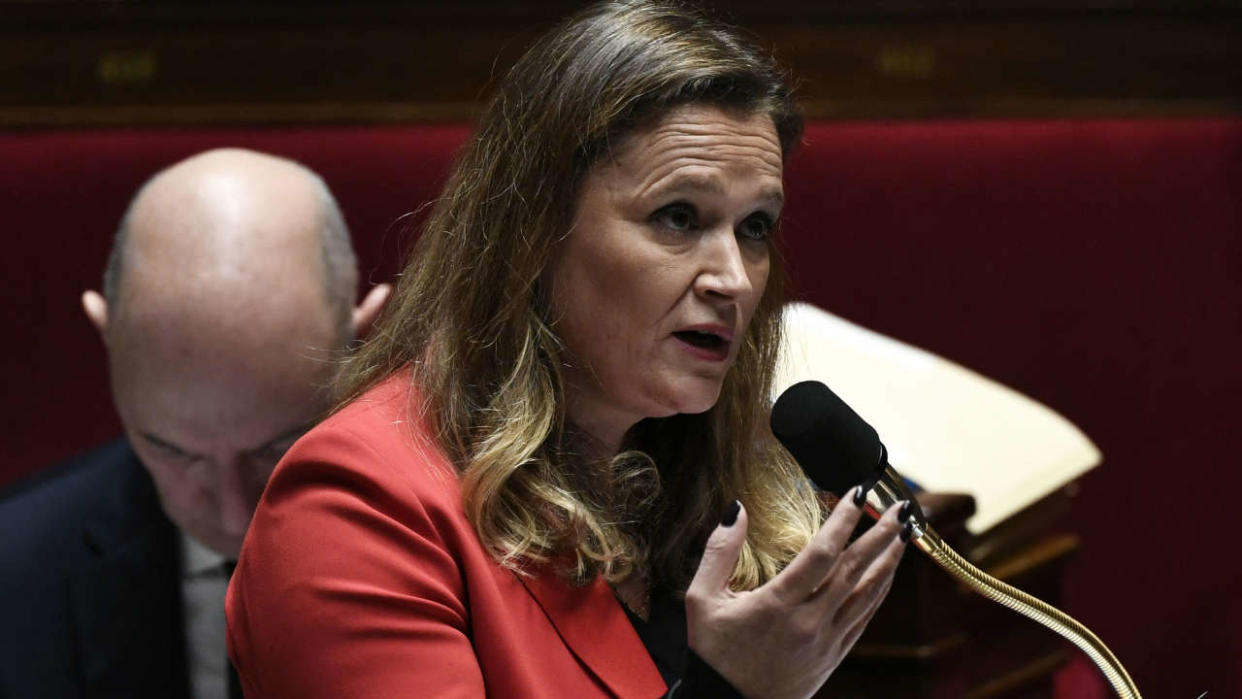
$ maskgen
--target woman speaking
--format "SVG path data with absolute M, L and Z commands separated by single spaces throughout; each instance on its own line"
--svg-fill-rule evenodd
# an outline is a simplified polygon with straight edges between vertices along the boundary
M 894 508 L 863 536 L 849 542 L 861 509 L 847 498 L 826 519 L 816 492 L 765 427 L 784 287 L 775 242 L 782 200 L 782 165 L 800 136 L 801 121 L 780 70 L 740 35 L 683 6 L 626 1 L 589 7 L 537 42 L 506 76 L 437 201 L 385 314 L 343 374 L 342 407 L 293 446 L 275 471 L 252 523 L 228 596 L 230 649 L 248 697 L 807 697 L 824 684 L 885 596 L 903 547 L 901 508 Z

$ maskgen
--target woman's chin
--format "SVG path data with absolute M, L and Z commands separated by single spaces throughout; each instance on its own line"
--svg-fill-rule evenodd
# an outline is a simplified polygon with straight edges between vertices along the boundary
M 721 384 L 717 381 L 702 381 L 700 385 L 693 386 L 679 396 L 676 412 L 684 414 L 700 414 L 709 410 L 717 404 L 721 391 Z

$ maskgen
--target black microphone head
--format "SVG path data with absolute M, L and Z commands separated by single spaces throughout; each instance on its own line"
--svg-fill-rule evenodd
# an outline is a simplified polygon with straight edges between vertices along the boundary
M 771 431 L 799 463 L 808 477 L 820 488 L 843 497 L 852 487 L 878 476 L 886 464 L 885 450 L 875 430 L 824 384 L 817 381 L 803 381 L 790 387 L 779 396 L 773 407 L 770 417 Z

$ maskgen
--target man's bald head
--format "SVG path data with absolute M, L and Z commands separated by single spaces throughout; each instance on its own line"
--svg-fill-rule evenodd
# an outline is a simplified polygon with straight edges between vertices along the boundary
M 104 275 L 104 293 L 114 317 L 122 308 L 124 284 L 130 268 L 177 277 L 180 270 L 187 270 L 205 281 L 214 275 L 217 283 L 227 286 L 232 276 L 234 290 L 272 287 L 273 283 L 255 285 L 251 277 L 269 272 L 285 275 L 291 271 L 318 284 L 338 323 L 346 331 L 357 283 L 357 266 L 349 234 L 335 199 L 321 178 L 308 168 L 291 160 L 243 149 L 217 149 L 193 156 L 154 175 L 133 197 L 117 231 Z M 291 260 L 262 253 L 281 250 L 316 253 L 314 264 L 293 265 Z M 138 261 L 161 253 L 166 253 L 158 266 Z M 129 294 L 140 299 L 148 296 Z
M 82 304 L 105 340 L 115 403 L 133 448 L 154 479 L 167 515 L 186 533 L 225 556 L 235 556 L 270 471 L 286 448 L 325 411 L 337 354 L 379 311 L 388 289 L 378 286 L 356 310 L 352 305 L 358 273 L 348 235 L 331 193 L 314 173 L 290 160 L 229 148 L 196 155 L 157 174 L 135 196 L 120 227 L 105 277 L 105 295 L 87 291 Z

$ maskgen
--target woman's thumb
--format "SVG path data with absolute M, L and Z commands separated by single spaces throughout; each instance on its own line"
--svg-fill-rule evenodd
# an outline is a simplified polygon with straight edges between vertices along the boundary
M 688 593 L 694 592 L 700 595 L 713 595 L 725 589 L 736 565 L 747 531 L 747 518 L 745 510 L 736 499 L 726 507 L 720 524 L 712 533 L 707 540 L 703 554 Z

